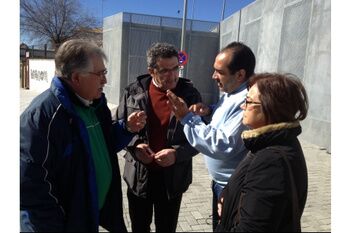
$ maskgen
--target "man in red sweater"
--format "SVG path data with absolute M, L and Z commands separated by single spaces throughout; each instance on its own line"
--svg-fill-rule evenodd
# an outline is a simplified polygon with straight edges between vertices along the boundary
M 130 219 L 133 232 L 150 232 L 150 225 L 152 221 L 153 207 L 155 215 L 156 232 L 175 232 L 177 224 L 182 195 L 188 188 L 192 181 L 192 157 L 198 153 L 187 141 L 183 132 L 183 126 L 177 121 L 168 104 L 167 90 L 171 90 L 183 99 L 189 106 L 196 103 L 201 102 L 201 96 L 190 80 L 178 77 L 179 68 L 178 53 L 174 46 L 166 43 L 155 43 L 147 52 L 148 74 L 137 77 L 136 81 L 125 87 L 124 95 L 119 105 L 117 112 L 118 119 L 126 119 L 132 112 L 141 110 L 147 113 L 147 122 L 145 127 L 129 144 L 125 158 L 124 179 L 128 186 L 127 196 L 128 195 Z

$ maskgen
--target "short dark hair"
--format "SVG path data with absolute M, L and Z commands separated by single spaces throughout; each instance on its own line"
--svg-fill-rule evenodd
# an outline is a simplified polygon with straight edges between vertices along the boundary
M 246 78 L 248 78 L 254 74 L 255 65 L 256 63 L 255 56 L 251 49 L 246 45 L 241 42 L 236 42 L 236 41 L 229 44 L 220 51 L 220 53 L 228 52 L 229 51 L 232 53 L 231 60 L 228 66 L 228 68 L 231 74 L 233 74 L 239 70 L 242 69 L 246 71 Z
M 256 84 L 260 94 L 259 97 L 264 115 L 268 124 L 284 122 L 292 122 L 298 120 L 302 120 L 306 118 L 309 104 L 308 101 L 308 97 L 305 89 L 299 78 L 292 74 L 264 73 L 257 74 L 250 78 L 248 85 L 248 89 Z
M 161 58 L 169 58 L 176 57 L 178 60 L 178 52 L 174 45 L 163 42 L 159 42 L 157 43 L 153 43 L 149 49 L 147 51 L 147 64 L 148 68 L 156 68 L 157 61 Z

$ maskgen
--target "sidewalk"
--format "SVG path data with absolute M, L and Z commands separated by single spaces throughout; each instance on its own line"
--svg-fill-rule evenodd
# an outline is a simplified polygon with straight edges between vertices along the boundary
M 331 155 L 317 146 L 301 141 L 306 160 L 308 169 L 308 195 L 306 204 L 302 218 L 302 232 L 331 232 Z M 193 158 L 193 181 L 188 190 L 183 196 L 179 217 L 177 232 L 211 232 L 211 206 L 212 195 L 210 188 L 210 179 L 204 163 L 203 155 L 199 154 Z M 20 89 L 20 112 L 22 112 L 29 103 L 38 93 L 32 91 Z M 129 215 L 128 214 L 128 204 L 126 194 L 126 186 L 124 181 L 122 181 L 124 213 L 125 221 L 129 232 L 131 231 Z M 124 160 L 122 155 L 126 152 L 121 151 L 119 154 L 119 164 L 122 173 L 124 168 Z M 153 223 L 152 225 L 152 231 L 155 231 Z M 100 231 L 104 231 L 101 227 Z
M 320 149 L 316 146 L 305 142 L 301 142 L 306 159 L 308 170 L 309 183 L 307 200 L 303 215 L 301 224 L 303 232 L 331 232 L 331 176 L 330 172 L 331 164 L 331 155 Z M 202 154 L 199 154 L 193 158 L 193 182 L 186 193 L 184 194 L 179 216 L 179 220 L 177 228 L 177 232 L 212 232 L 211 221 L 211 204 L 212 196 L 210 186 L 210 179 L 207 172 Z M 129 231 L 131 231 L 128 213 L 128 204 L 126 196 L 126 186 L 123 181 L 123 198 L 125 222 Z M 124 153 L 120 152 L 119 163 L 122 173 L 124 166 L 124 160 L 121 155 Z M 152 225 L 152 231 L 155 231 L 153 224 Z

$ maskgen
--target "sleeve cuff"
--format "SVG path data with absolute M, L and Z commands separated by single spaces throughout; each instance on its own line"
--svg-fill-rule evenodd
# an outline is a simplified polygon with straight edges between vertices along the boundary
M 191 112 L 189 112 L 189 113 L 185 115 L 183 119 L 181 120 L 181 124 L 183 125 L 187 124 L 191 125 L 195 123 L 196 121 L 201 120 L 201 117 Z
M 130 131 L 128 126 L 127 125 L 125 121 L 121 120 L 120 121 L 125 132 L 129 135 L 135 135 L 135 133 Z

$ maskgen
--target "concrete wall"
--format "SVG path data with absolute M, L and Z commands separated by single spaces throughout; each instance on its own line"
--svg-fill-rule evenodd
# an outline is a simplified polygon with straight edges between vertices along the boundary
M 167 42 L 173 44 L 180 49 L 182 20 L 175 18 L 125 13 L 120 13 L 104 19 L 103 34 L 103 47 L 108 57 L 108 61 L 107 68 L 109 72 L 107 77 L 108 83 L 105 88 L 105 92 L 110 103 L 118 105 L 121 94 L 125 86 L 135 80 L 137 76 L 147 73 L 146 51 L 153 42 Z M 205 103 L 211 104 L 216 102 L 218 98 L 218 89 L 216 84 L 211 78 L 213 71 L 212 67 L 217 53 L 219 49 L 219 24 L 214 22 L 194 21 L 188 19 L 186 27 L 187 29 L 186 35 L 185 50 L 189 56 L 189 60 L 184 69 L 184 77 L 189 78 L 201 93 Z
M 55 74 L 55 66 L 54 59 L 29 59 L 29 89 L 34 91 L 41 92 L 45 90 L 50 87 L 51 83 L 51 81 L 53 78 Z
M 331 6 L 330 0 L 257 0 L 251 4 L 227 18 L 220 23 L 220 37 L 214 23 L 188 20 L 187 26 L 186 46 L 185 50 L 189 56 L 189 61 L 185 68 L 185 77 L 190 78 L 201 92 L 205 103 L 215 103 L 219 95 L 217 85 L 210 79 L 213 71 L 212 65 L 218 50 L 233 41 L 242 41 L 251 47 L 257 58 L 256 72 L 287 72 L 296 74 L 303 82 L 308 92 L 310 104 L 309 115 L 302 123 L 303 128 L 302 139 L 325 148 L 331 152 L 331 74 L 330 62 L 331 56 L 331 32 L 330 28 Z M 108 83 L 105 89 L 109 103 L 118 104 L 123 88 L 141 74 L 146 73 L 146 50 L 153 42 L 160 41 L 169 42 L 180 48 L 181 28 L 181 19 L 124 13 L 120 13 L 104 19 L 103 46 L 109 59 L 107 66 L 108 70 Z
M 119 101 L 119 97 L 122 79 L 121 76 L 121 68 L 123 60 L 126 56 L 122 54 L 122 34 L 123 27 L 122 26 L 123 14 L 117 14 L 104 19 L 103 28 L 103 48 L 107 56 L 108 61 L 106 65 L 108 71 L 107 78 L 107 83 L 104 88 L 104 91 L 110 103 L 117 104 Z
M 325 148 L 331 152 L 331 91 L 330 87 L 331 81 L 331 29 L 331 0 L 257 0 L 240 11 L 232 15 L 221 23 L 220 48 L 224 47 L 230 42 L 236 40 L 242 41 L 251 47 L 257 58 L 256 72 L 288 72 L 297 75 L 303 82 L 308 92 L 310 104 L 309 114 L 306 120 L 302 121 L 303 131 L 300 137 L 305 140 Z

